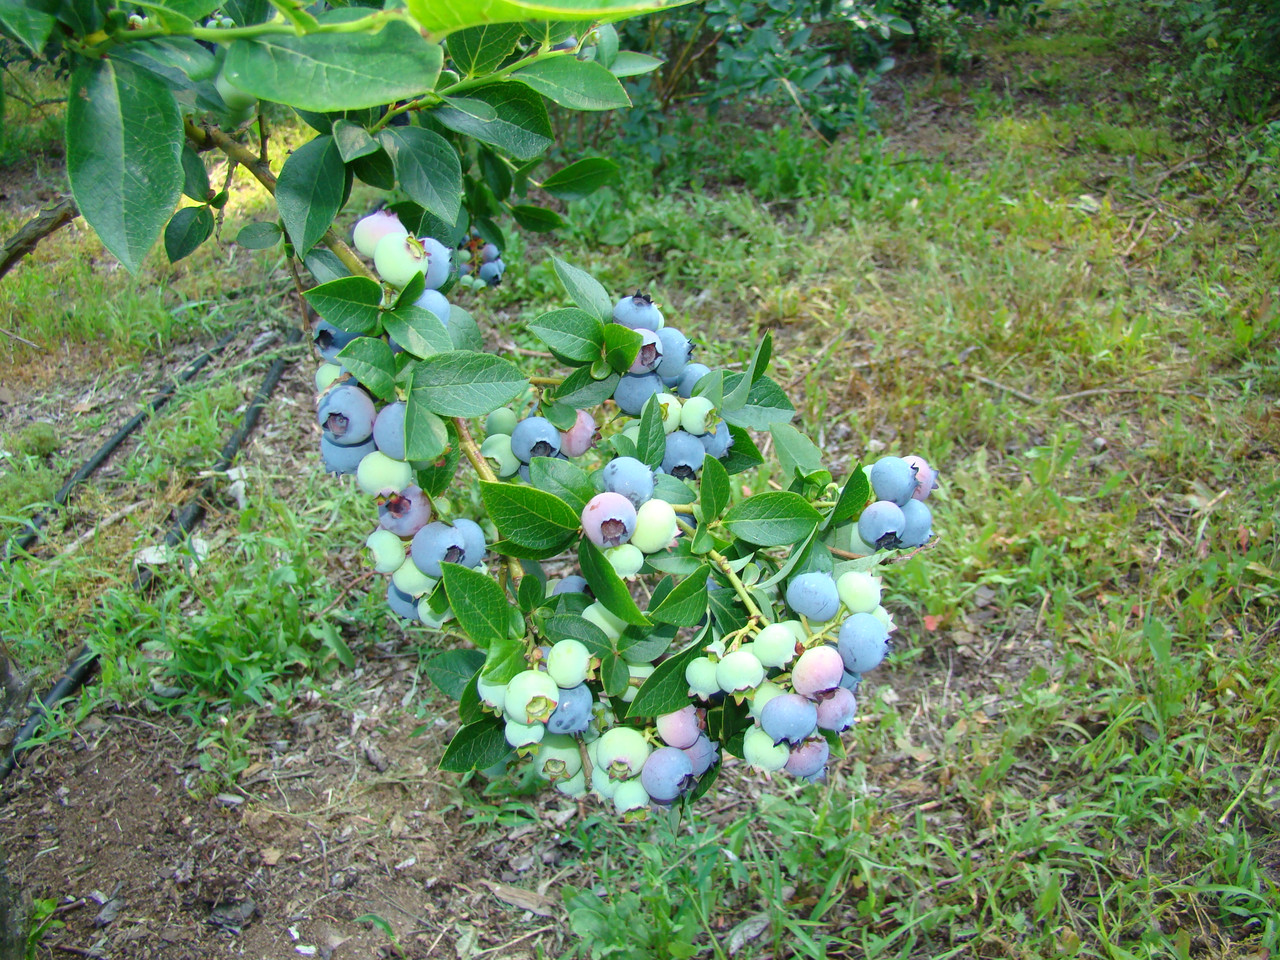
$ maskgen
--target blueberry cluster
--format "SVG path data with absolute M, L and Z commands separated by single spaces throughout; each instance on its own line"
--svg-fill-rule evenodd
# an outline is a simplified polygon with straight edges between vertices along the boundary
M 457 256 L 460 266 L 460 284 L 474 289 L 496 286 L 500 284 L 506 268 L 497 244 L 486 241 L 477 233 L 473 233 L 469 241 L 459 246 Z
M 925 501 L 934 488 L 936 477 L 931 467 L 921 457 L 911 456 L 903 458 L 888 455 L 869 467 L 867 473 L 877 500 L 865 508 L 858 521 L 857 533 L 868 553 L 883 549 L 913 548 L 923 546 L 930 538 L 932 531 L 932 514 Z

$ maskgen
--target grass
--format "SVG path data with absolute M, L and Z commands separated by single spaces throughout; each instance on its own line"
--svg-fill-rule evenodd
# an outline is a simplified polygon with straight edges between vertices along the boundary
M 1280 853 L 1274 818 L 1279 683 L 1271 666 L 1280 618 L 1280 558 L 1273 505 L 1280 488 L 1280 241 L 1266 196 L 1277 187 L 1274 167 L 1252 172 L 1256 195 L 1234 190 L 1244 166 L 1230 150 L 1178 169 L 1204 152 L 1202 131 L 1171 122 L 1140 98 L 1096 105 L 1098 58 L 1111 62 L 1126 90 L 1143 86 L 1116 54 L 1117 32 L 1085 43 L 1077 22 L 1069 60 L 1040 35 L 995 51 L 1057 74 L 1048 100 L 1040 90 L 976 86 L 942 141 L 885 121 L 887 139 L 824 146 L 792 128 L 741 132 L 720 149 L 709 135 L 659 177 L 631 166 L 616 187 L 571 209 L 573 229 L 553 243 L 513 235 L 507 280 L 473 312 L 491 317 L 503 339 L 531 346 L 521 324 L 563 298 L 545 258 L 551 251 L 590 270 L 612 290 L 646 286 L 713 363 L 742 362 L 763 330 L 776 336 L 774 371 L 839 474 L 883 451 L 916 451 L 941 467 L 944 483 L 934 502 L 939 545 L 885 571 L 899 631 L 892 659 L 864 689 L 850 756 L 826 784 L 762 783 L 733 765 L 695 813 L 628 828 L 597 812 L 565 828 L 567 923 L 571 956 L 1168 958 L 1264 956 L 1280 946 Z M 279 468 L 255 461 L 249 509 L 211 528 L 211 557 L 194 577 L 174 570 L 145 602 L 115 590 L 133 539 L 105 537 L 71 564 L 15 566 L 0 625 L 28 666 L 56 663 L 65 636 L 83 636 L 104 653 L 104 683 L 89 695 L 132 703 L 175 685 L 177 709 L 229 721 L 199 727 L 209 791 L 234 778 L 247 711 L 275 710 L 357 650 L 389 635 L 376 589 L 330 611 L 352 580 L 368 518 L 352 490 L 322 481 L 310 463 Z M 216 377 L 149 427 L 126 481 L 176 503 L 229 427 L 251 378 Z M 501 781 L 457 796 L 477 826 L 498 832 L 541 822 L 516 784 Z M 198 284 L 225 285 L 231 264 L 212 256 Z M 72 270 L 62 251 L 49 253 L 46 280 Z

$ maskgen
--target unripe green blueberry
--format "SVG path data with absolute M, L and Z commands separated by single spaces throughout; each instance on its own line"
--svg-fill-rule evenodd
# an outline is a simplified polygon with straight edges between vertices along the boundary
M 499 712 L 503 712 L 505 703 L 507 684 L 494 684 L 481 677 L 477 677 L 477 692 L 482 700 Z
M 562 779 L 555 782 L 555 787 L 557 791 L 573 799 L 579 799 L 587 795 L 587 787 L 585 770 L 579 769 L 577 773 L 566 779 Z
M 642 820 L 647 817 L 650 798 L 637 777 L 618 784 L 613 796 L 615 807 L 618 813 L 623 815 L 626 821 Z
M 590 667 L 591 655 L 589 650 L 581 641 L 571 638 L 564 638 L 552 645 L 546 661 L 547 673 L 558 686 L 566 689 L 577 686 L 585 681 Z
M 417 274 L 426 272 L 430 265 L 430 258 L 420 239 L 407 234 L 390 233 L 378 241 L 373 253 L 374 266 L 380 278 L 386 283 L 394 287 L 402 288 Z
M 633 443 L 638 444 L 639 440 L 639 422 L 634 422 L 629 425 L 622 431 L 622 435 L 632 441 Z
M 603 733 L 596 745 L 596 755 L 598 764 L 605 769 L 610 777 L 616 780 L 627 780 L 638 775 L 650 752 L 650 746 L 640 731 L 630 727 L 614 727 Z
M 420 597 L 429 593 L 435 589 L 438 581 L 428 576 L 417 567 L 409 556 L 392 575 L 392 581 L 398 589 L 414 597 Z
M 534 670 L 527 670 L 518 674 L 508 683 L 503 711 L 508 719 L 523 724 L 544 722 L 554 710 L 559 698 L 559 687 L 548 674 Z
M 535 770 L 540 777 L 554 782 L 571 778 L 582 770 L 582 762 L 577 740 L 567 735 L 546 733 L 540 742 L 535 759 Z
M 504 434 L 510 436 L 519 420 L 515 411 L 508 407 L 501 407 L 488 414 L 485 423 L 485 429 L 486 435 Z
M 709 398 L 702 396 L 696 396 L 688 399 L 683 402 L 681 410 L 681 426 L 687 433 L 698 436 L 714 431 L 719 422 L 719 417 L 715 415 L 713 402 Z
M 509 435 L 499 433 L 488 436 L 481 445 L 481 453 L 489 462 L 500 479 L 510 477 L 518 473 L 521 463 L 512 451 L 511 439 Z
M 676 515 L 671 503 L 655 498 L 643 503 L 637 511 L 635 527 L 629 543 L 645 554 L 658 552 L 670 546 L 678 531 Z
M 878 605 L 871 613 L 883 623 L 887 631 L 892 632 L 896 629 L 896 625 L 893 620 L 891 613 L 882 605 Z
M 773 740 L 761 727 L 753 726 L 746 731 L 743 743 L 743 759 L 762 772 L 775 772 L 784 768 L 790 757 L 790 751 L 786 743 L 774 744 Z
M 768 702 L 775 697 L 787 692 L 783 687 L 772 681 L 766 680 L 756 688 L 750 702 L 749 710 L 750 716 L 758 721 L 760 717 L 760 713 Z
M 662 413 L 664 432 L 669 434 L 681 426 L 682 401 L 673 394 L 664 392 L 657 395 L 657 399 Z
M 773 623 L 763 628 L 756 637 L 753 645 L 756 656 L 765 667 L 776 668 L 784 667 L 795 658 L 796 637 L 790 627 L 783 623 Z
M 229 113 L 233 116 L 240 115 L 243 119 L 247 119 L 246 113 L 256 106 L 258 98 L 230 82 L 224 70 L 219 72 L 215 80 L 215 86 L 219 95 L 228 108 Z
M 547 729 L 543 723 L 537 722 L 528 725 L 515 722 L 508 718 L 505 723 L 504 734 L 509 745 L 517 749 L 539 743 L 544 737 Z
M 407 462 L 395 460 L 378 451 L 374 451 L 362 458 L 357 468 L 356 477 L 357 484 L 362 491 L 370 496 L 388 496 L 401 492 L 413 482 L 413 470 Z
M 591 781 L 592 789 L 601 800 L 612 800 L 619 782 L 609 777 L 607 773 L 592 757 L 592 776 Z
M 720 692 L 720 688 L 717 682 L 717 668 L 716 663 L 706 657 L 699 657 L 690 661 L 685 670 L 685 678 L 690 688 L 690 694 L 706 699 Z
M 764 680 L 765 674 L 764 667 L 750 650 L 738 650 L 726 654 L 716 666 L 716 681 L 719 689 L 727 693 L 743 691 L 756 687 Z
M 318 393 L 322 393 L 337 380 L 342 373 L 343 368 L 339 364 L 331 363 L 323 363 L 317 369 L 315 376 L 315 384 Z
M 582 612 L 582 616 L 601 628 L 611 640 L 615 640 L 619 638 L 626 627 L 626 622 L 616 616 L 597 600 L 585 608 Z
M 379 573 L 388 574 L 394 573 L 405 561 L 406 556 L 404 542 L 396 535 L 385 529 L 379 528 L 366 539 L 366 547 L 371 551 L 374 570 Z
M 644 564 L 644 555 L 638 547 L 631 543 L 627 543 L 603 550 L 605 556 L 610 562 L 618 576 L 625 579 L 633 578 L 638 575 Z
M 881 578 L 861 571 L 848 571 L 840 576 L 837 581 L 837 588 L 841 601 L 849 613 L 873 612 L 880 602 L 881 596 Z

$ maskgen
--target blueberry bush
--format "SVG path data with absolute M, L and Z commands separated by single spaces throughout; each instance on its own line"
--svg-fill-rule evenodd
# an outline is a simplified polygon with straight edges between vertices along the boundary
M 620 78 L 650 73 L 660 61 L 622 48 L 613 21 L 662 6 L 652 0 L 504 0 L 375 8 L 305 6 L 286 0 L 170 0 L 124 8 L 101 0 L 72 0 L 57 6 L 11 0 L 0 9 L 6 33 L 71 73 L 66 135 L 68 177 L 77 206 L 107 248 L 133 272 L 160 238 L 171 261 L 188 255 L 213 236 L 231 189 L 211 187 L 207 154 L 222 155 L 274 194 L 278 216 L 241 229 L 241 246 L 279 249 L 316 279 L 304 296 L 316 315 L 318 469 L 349 475 L 370 501 L 369 554 L 395 618 L 463 633 L 472 647 L 436 653 L 426 668 L 439 687 L 459 698 L 461 722 L 441 761 L 445 769 L 497 771 L 519 763 L 572 797 L 592 790 L 629 818 L 710 789 L 726 752 L 763 769 L 818 780 L 855 717 L 858 679 L 885 659 L 894 625 L 873 569 L 894 550 L 920 548 L 931 536 L 932 469 L 920 459 L 887 457 L 838 479 L 823 466 L 821 449 L 790 423 L 796 411 L 768 372 L 772 343 L 766 335 L 740 370 L 713 369 L 694 359 L 695 344 L 643 290 L 610 292 L 581 268 L 552 259 L 567 299 L 528 324 L 558 368 L 533 371 L 488 350 L 476 319 L 448 299 L 451 290 L 502 282 L 503 214 L 526 230 L 554 230 L 561 217 L 529 200 L 532 188 L 565 200 L 586 196 L 614 175 L 610 160 L 590 157 L 533 179 L 553 139 L 547 106 L 596 112 L 628 106 Z M 265 101 L 295 110 L 315 135 L 275 163 Z M 346 233 L 337 229 L 356 178 L 386 193 L 387 202 Z M 438 501 L 456 487 L 478 488 L 483 516 L 447 518 Z M 756 493 L 731 478 L 744 474 L 769 481 Z M 545 567 L 577 570 L 550 582 Z

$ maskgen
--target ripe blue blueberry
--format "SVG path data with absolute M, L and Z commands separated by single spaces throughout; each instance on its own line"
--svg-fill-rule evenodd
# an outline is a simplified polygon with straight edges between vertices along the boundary
M 465 518 L 458 518 L 453 523 L 455 530 L 461 533 L 463 544 L 463 556 L 460 562 L 465 566 L 473 568 L 479 565 L 483 558 L 486 548 L 486 542 L 482 528 L 475 521 Z
M 691 398 L 693 390 L 702 377 L 710 373 L 710 368 L 700 363 L 688 363 L 674 385 L 678 396 L 683 399 Z
M 372 436 L 377 413 L 372 400 L 361 388 L 350 383 L 342 383 L 333 387 L 321 397 L 318 405 L 317 418 L 325 439 L 332 443 L 343 446 L 362 444 Z
M 442 575 L 441 562 L 463 563 L 467 553 L 467 543 L 462 529 L 440 521 L 435 521 L 427 524 L 414 535 L 411 546 L 411 555 L 414 562 L 420 570 L 428 576 L 438 578 Z
M 379 451 L 394 459 L 405 460 L 405 434 L 404 429 L 406 406 L 404 402 L 397 401 L 386 405 L 378 414 L 373 429 L 373 437 Z
M 320 444 L 321 456 L 325 470 L 330 473 L 350 475 L 356 473 L 360 463 L 365 456 L 376 451 L 376 446 L 372 439 L 356 446 L 341 446 L 322 438 Z
M 615 322 L 633 329 L 645 329 L 656 331 L 663 326 L 663 316 L 650 298 L 638 290 L 633 296 L 623 297 L 614 307 L 612 315 Z
M 548 732 L 556 734 L 570 734 L 581 733 L 587 729 L 591 721 L 594 699 L 591 690 L 583 683 L 573 687 L 560 689 L 557 706 L 546 722 Z
M 902 508 L 905 524 L 900 538 L 903 546 L 910 548 L 923 546 L 930 538 L 932 518 L 930 508 L 919 499 L 910 499 Z
M 716 426 L 714 433 L 706 433 L 698 438 L 709 456 L 718 459 L 724 459 L 733 444 L 733 437 L 726 422 L 721 419 Z
M 906 520 L 901 508 L 896 504 L 887 500 L 878 500 L 865 508 L 859 519 L 857 528 L 860 538 L 867 544 L 879 549 L 897 549 L 902 546 L 901 538 L 906 525 Z
M 649 398 L 663 391 L 662 379 L 656 373 L 632 374 L 628 373 L 623 375 L 614 390 L 613 399 L 621 410 L 631 416 L 639 416 Z
M 675 800 L 695 783 L 691 759 L 682 750 L 668 745 L 653 751 L 646 759 L 641 771 L 641 783 L 651 800 L 661 803 L 668 803 Z
M 878 460 L 871 468 L 869 477 L 877 500 L 887 500 L 901 506 L 911 499 L 917 487 L 916 472 L 906 460 L 895 456 L 887 456 Z
M 393 613 L 402 619 L 414 621 L 418 620 L 417 602 L 412 596 L 398 589 L 394 584 L 389 582 L 387 592 L 387 601 Z
M 689 747 L 683 749 L 691 761 L 693 776 L 700 776 L 718 760 L 718 744 L 708 738 L 706 734 L 700 733 L 696 741 Z
M 637 509 L 653 496 L 654 484 L 653 472 L 647 465 L 632 457 L 617 457 L 604 466 L 602 473 L 604 490 L 625 495 Z
M 702 467 L 707 452 L 700 439 L 682 430 L 675 430 L 667 436 L 662 466 L 665 472 L 681 480 L 695 479 Z
M 585 578 L 579 575 L 569 575 L 558 581 L 554 586 L 551 593 L 552 596 L 570 593 L 578 593 L 589 594 L 589 585 Z
M 512 450 L 516 457 L 527 464 L 535 457 L 555 457 L 561 450 L 561 439 L 559 430 L 546 418 L 534 416 L 519 421 L 512 432 Z
M 816 571 L 795 576 L 788 585 L 786 593 L 787 604 L 797 614 L 816 622 L 824 622 L 834 617 L 839 610 L 840 600 L 836 584 L 829 574 Z
M 505 264 L 500 258 L 492 261 L 483 263 L 480 266 L 477 275 L 480 280 L 490 286 L 496 286 L 500 284 L 503 275 L 505 271 Z
M 659 376 L 665 381 L 677 379 L 691 360 L 694 345 L 682 332 L 671 327 L 664 327 L 656 332 L 662 346 L 662 354 L 661 361 L 656 370 Z
M 435 289 L 427 288 L 413 304 L 434 314 L 447 326 L 451 313 L 451 305 L 445 296 Z
M 760 719 L 761 727 L 773 740 L 775 744 L 786 742 L 792 745 L 799 744 L 816 730 L 817 723 L 817 707 L 805 697 L 792 693 L 784 693 L 769 700 L 761 710 Z
M 853 673 L 863 674 L 877 667 L 883 660 L 888 650 L 888 632 L 881 620 L 871 613 L 856 613 L 845 619 L 841 627 L 837 647 L 845 669 Z
M 333 362 L 340 351 L 359 335 L 342 330 L 325 320 L 320 320 L 313 326 L 313 341 L 320 354 L 326 361 Z

